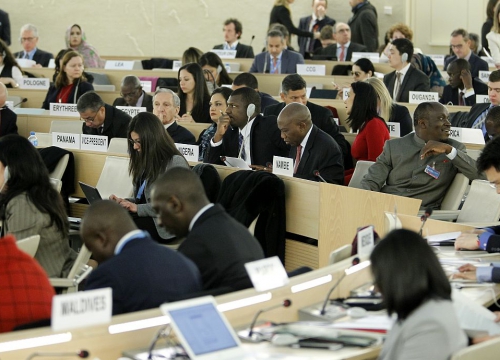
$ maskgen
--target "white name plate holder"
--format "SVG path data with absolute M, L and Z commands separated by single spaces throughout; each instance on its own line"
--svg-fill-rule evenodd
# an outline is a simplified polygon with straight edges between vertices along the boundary
M 438 102 L 439 100 L 439 94 L 436 92 L 425 92 L 409 91 L 409 103 L 414 104 L 419 104 L 423 102 Z
M 476 95 L 476 103 L 491 103 L 491 102 L 488 95 Z
M 463 143 L 483 145 L 485 144 L 484 136 L 482 130 L 480 129 L 463 128 L 457 127 L 451 127 L 450 131 L 450 135 L 449 137 L 455 140 L 459 141 Z
M 394 122 L 387 122 L 387 124 L 390 134 L 391 137 L 399 137 L 401 136 L 400 127 L 400 123 Z
M 46 78 L 23 78 L 19 83 L 19 88 L 22 89 L 28 89 L 45 90 L 49 89 L 50 85 L 50 79 Z
M 222 59 L 235 59 L 236 57 L 236 50 L 229 50 L 215 49 L 210 50 L 210 51 L 216 54 Z
M 192 145 L 177 143 L 175 143 L 175 145 L 179 151 L 184 157 L 187 161 L 196 162 L 200 161 L 199 160 L 199 146 L 197 145 Z
M 479 79 L 485 83 L 486 84 L 488 83 L 490 74 L 491 74 L 491 71 L 479 71 Z
M 152 81 L 148 80 L 141 80 L 140 82 L 142 87 L 145 92 L 152 92 Z
M 294 164 L 294 160 L 290 158 L 285 157 L 273 156 L 273 164 L 272 173 L 277 175 L 281 175 L 291 177 L 293 177 Z
M 375 52 L 353 52 L 352 54 L 351 61 L 354 62 L 360 59 L 361 58 L 365 58 L 369 59 L 372 63 L 379 63 L 380 61 L 380 57 L 379 53 Z
M 428 55 L 434 62 L 437 66 L 443 66 L 444 64 L 445 55 L 441 55 L 436 54 L 432 55 Z
M 369 255 L 372 251 L 374 247 L 374 227 L 371 225 L 365 228 L 361 229 L 357 232 L 357 239 L 358 255 L 362 256 L 363 255 Z
M 246 270 L 256 291 L 266 291 L 284 286 L 289 282 L 288 276 L 281 262 L 277 256 L 272 257 L 259 260 L 247 263 L 245 265 Z
M 174 62 L 173 60 L 173 65 L 172 70 L 177 71 L 178 71 L 181 66 L 182 68 L 182 61 L 176 60 Z
M 108 148 L 108 137 L 106 136 L 95 135 L 81 134 L 80 139 L 81 137 L 81 150 L 93 151 L 100 152 L 107 152 Z
M 110 323 L 112 315 L 112 288 L 105 288 L 103 289 L 92 290 L 60 295 L 53 296 L 52 306 L 51 327 L 53 331 L 62 331 L 71 329 L 87 327 L 92 325 L 96 325 Z
M 80 117 L 80 115 L 78 111 L 77 110 L 77 105 L 75 104 L 54 103 L 50 103 L 49 114 L 50 115 L 64 116 L 75 117 Z
M 116 108 L 120 110 L 125 112 L 132 117 L 142 112 L 146 112 L 146 107 L 140 107 L 122 106 L 116 106 Z
M 349 95 L 350 88 L 343 88 L 342 91 L 342 98 L 344 101 L 347 100 L 347 99 Z
M 325 76 L 326 72 L 326 65 L 321 65 L 301 64 L 297 64 L 297 73 L 300 75 L 324 76 Z
M 61 133 L 57 132 L 53 132 L 52 135 L 52 145 L 55 146 L 62 148 L 69 149 L 80 149 L 80 135 L 82 134 Z
M 55 58 L 54 60 L 53 58 L 49 60 L 48 68 L 50 69 L 54 69 L 55 67 Z
M 134 70 L 134 67 L 135 61 L 112 60 L 107 60 L 105 65 L 105 69 L 110 70 Z

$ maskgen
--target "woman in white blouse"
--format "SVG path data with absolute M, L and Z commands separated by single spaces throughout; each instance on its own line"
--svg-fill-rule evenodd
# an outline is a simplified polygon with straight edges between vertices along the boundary
M 17 88 L 23 76 L 21 69 L 17 63 L 14 57 L 9 49 L 7 45 L 4 41 L 0 39 L 0 80 L 6 87 L 11 88 Z
M 497 68 L 500 68 L 500 24 L 499 19 L 500 7 L 500 3 L 496 5 L 494 11 L 493 22 L 493 26 L 490 32 L 486 36 L 491 54 Z

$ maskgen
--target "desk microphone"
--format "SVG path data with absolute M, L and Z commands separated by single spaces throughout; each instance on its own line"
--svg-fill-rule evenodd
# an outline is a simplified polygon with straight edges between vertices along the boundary
M 37 352 L 30 355 L 26 360 L 30 360 L 36 357 L 50 357 L 57 356 L 55 357 L 66 356 L 75 356 L 79 358 L 88 358 L 90 354 L 89 351 L 85 350 L 81 350 L 78 352 Z
M 422 234 L 423 228 L 428 218 L 432 215 L 433 210 L 431 207 L 427 207 L 429 208 L 426 208 L 424 213 L 421 217 L 422 224 L 419 231 L 419 235 L 422 236 Z
M 292 304 L 291 300 L 287 299 L 284 299 L 282 303 L 259 310 L 255 315 L 251 323 L 250 328 L 248 335 L 249 338 L 253 337 L 252 336 L 254 327 L 258 317 L 263 313 L 280 307 L 288 307 Z
M 313 173 L 313 175 L 321 180 L 322 182 L 327 183 L 327 182 L 321 175 L 319 171 L 320 170 L 314 170 Z
M 27 98 L 23 98 L 21 101 L 13 105 L 13 107 L 17 107 L 19 105 L 28 101 L 28 100 Z
M 251 40 L 249 46 L 251 46 L 253 41 L 255 37 L 255 35 L 252 35 Z

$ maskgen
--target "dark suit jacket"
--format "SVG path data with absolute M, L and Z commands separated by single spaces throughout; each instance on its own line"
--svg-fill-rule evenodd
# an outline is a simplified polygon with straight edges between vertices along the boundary
M 328 109 L 308 101 L 306 105 L 311 114 L 313 124 L 333 138 L 339 146 L 342 152 L 344 158 L 351 156 L 350 151 L 350 146 L 341 133 L 339 127 L 333 119 L 332 112 Z M 273 115 L 277 117 L 286 105 L 284 102 L 267 107 L 264 111 L 265 116 Z
M 412 132 L 413 130 L 413 121 L 407 107 L 394 103 L 393 106 L 391 116 L 388 121 L 393 122 L 400 123 L 400 138 Z
M 327 134 L 314 125 L 305 147 L 296 173 L 294 177 L 315 181 L 320 181 L 320 179 L 314 175 L 314 171 L 318 170 L 320 174 L 327 182 L 340 185 L 344 185 L 344 176 L 343 157 L 340 148 L 336 142 Z M 290 158 L 295 159 L 297 152 L 297 147 L 293 146 L 290 151 Z
M 2 10 L 0 10 L 0 38 L 5 41 L 8 46 L 12 45 L 11 44 L 11 33 L 9 17 L 8 13 Z
M 476 95 L 488 95 L 488 86 L 480 80 L 476 78 L 473 78 L 473 86 L 475 95 L 470 96 L 465 98 L 465 106 L 472 106 L 476 104 Z M 451 102 L 454 105 L 459 105 L 458 92 L 457 88 L 452 89 L 451 85 L 446 85 L 444 88 L 442 97 L 440 98 L 439 102 L 446 105 Z
M 248 288 L 252 285 L 243 264 L 264 258 L 263 250 L 258 242 L 243 225 L 227 214 L 221 205 L 217 204 L 207 210 L 197 219 L 188 235 L 178 248 L 178 252 L 192 260 L 197 266 L 201 274 L 204 290 L 228 287 L 237 290 Z
M 236 58 L 254 58 L 254 54 L 252 46 L 241 44 L 243 43 L 239 42 L 236 48 Z M 221 44 L 213 47 L 213 49 L 223 49 L 225 45 Z
M 299 48 L 299 52 L 304 56 L 311 51 L 308 47 L 309 39 L 314 42 L 313 51 L 318 48 L 322 47 L 321 43 L 319 39 L 312 39 L 309 37 L 298 37 Z M 336 22 L 335 20 L 325 15 L 325 17 L 321 20 L 316 23 L 315 26 L 316 27 L 315 31 L 320 32 L 323 27 L 327 25 L 334 26 Z M 302 17 L 299 22 L 299 28 L 300 30 L 309 32 L 310 27 L 312 19 L 312 15 L 308 16 Z
M 192 145 L 196 143 L 196 140 L 193 134 L 188 130 L 182 126 L 178 125 L 178 124 L 175 120 L 167 129 L 168 134 L 169 134 L 174 141 L 175 143 L 186 144 Z
M 261 112 L 265 112 L 264 111 L 268 106 L 277 104 L 280 103 L 276 100 L 270 95 L 266 93 L 260 92 L 259 91 L 259 95 L 261 100 Z
M 270 16 L 270 20 L 269 25 L 276 23 L 282 24 L 286 27 L 290 34 L 294 34 L 300 37 L 308 37 L 313 38 L 313 33 L 299 29 L 299 28 L 295 27 L 292 21 L 290 12 L 283 4 L 278 6 L 273 6 Z
M 469 61 L 471 69 L 471 74 L 473 78 L 479 78 L 479 71 L 489 71 L 489 68 L 488 63 L 472 52 Z M 444 66 L 444 68 L 445 72 L 449 64 L 453 61 L 457 59 L 457 58 L 456 54 L 445 59 Z
M 281 74 L 292 74 L 297 73 L 297 64 L 304 64 L 305 62 L 303 57 L 301 54 L 285 49 L 283 52 L 281 60 Z M 269 54 L 267 51 L 257 55 L 254 60 L 250 69 L 249 73 L 269 73 L 271 68 L 271 59 Z
M 143 96 L 143 101 L 140 107 L 146 107 L 146 111 L 152 113 L 153 111 L 153 97 L 143 91 L 144 97 Z M 120 97 L 115 99 L 112 105 L 112 106 L 116 107 L 117 106 L 129 106 L 126 102 L 124 98 Z
M 430 92 L 430 81 L 426 74 L 421 71 L 417 69 L 412 65 L 410 65 L 401 85 L 400 95 L 398 99 L 394 99 L 394 101 L 398 102 L 402 102 L 409 103 L 409 91 L 417 91 Z M 385 75 L 383 80 L 392 98 L 394 90 L 396 78 L 396 71 L 390 73 Z
M 10 134 L 18 134 L 18 130 L 16 122 L 17 120 L 17 114 L 11 110 L 7 107 L 2 107 L 4 108 L 0 108 L 0 137 Z
M 472 106 L 468 114 L 466 113 L 467 116 L 463 117 L 461 122 L 459 123 L 453 123 L 452 126 L 468 128 L 471 128 L 477 118 L 487 109 L 492 105 L 489 103 L 480 103 Z
M 68 97 L 68 103 L 76 104 L 81 95 L 89 91 L 94 90 L 93 85 L 88 82 L 81 81 L 75 86 L 74 86 Z M 42 105 L 42 108 L 48 110 L 50 109 L 50 103 L 55 103 L 58 101 L 56 100 L 60 89 L 57 89 L 54 84 L 51 84 L 48 91 L 45 99 Z
M 370 52 L 374 52 L 378 51 L 379 44 L 378 40 L 379 36 L 378 31 L 378 18 L 376 9 L 368 0 L 364 5 L 356 9 L 353 15 L 349 20 L 348 23 L 351 29 L 351 41 L 357 43 L 365 45 Z
M 100 264 L 90 275 L 84 289 L 88 290 L 111 287 L 113 291 L 113 315 L 138 311 L 158 307 L 165 302 L 172 302 L 188 294 L 198 292 L 203 288 L 200 274 L 194 263 L 183 255 L 159 244 L 150 237 L 147 236 L 135 239 L 125 244 L 120 253 Z
M 54 58 L 53 54 L 39 49 L 37 47 L 37 49 L 34 54 L 32 60 L 39 64 L 43 67 L 48 67 L 50 60 Z M 15 58 L 22 58 L 24 55 L 24 50 L 22 51 L 16 52 L 14 55 Z
M 250 155 L 252 160 L 252 164 L 264 166 L 268 163 L 273 161 L 273 155 L 285 157 L 289 154 L 289 146 L 282 140 L 280 131 L 277 126 L 277 118 L 274 116 L 263 116 L 259 114 L 255 119 L 250 130 Z M 210 146 L 207 154 L 205 158 L 207 163 L 218 164 L 225 164 L 220 160 L 220 156 L 238 157 L 239 149 L 239 129 L 229 127 L 224 135 L 222 144 L 216 147 Z
M 357 43 L 351 42 L 348 47 L 347 50 L 346 54 L 345 61 L 351 61 L 353 52 L 368 52 L 368 49 L 363 45 Z M 315 54 L 316 55 L 328 56 L 337 57 L 337 44 L 331 44 L 325 48 L 321 48 L 316 51 Z
M 108 144 L 111 139 L 116 137 L 121 138 L 127 138 L 128 134 L 127 132 L 129 123 L 131 118 L 128 114 L 110 105 L 105 104 L 105 114 L 104 127 L 102 135 L 108 137 Z M 82 129 L 83 134 L 98 135 L 98 129 L 89 127 L 83 122 Z

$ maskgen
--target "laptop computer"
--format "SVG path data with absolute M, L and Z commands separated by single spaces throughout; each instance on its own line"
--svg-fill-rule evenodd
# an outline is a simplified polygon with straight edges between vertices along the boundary
M 79 180 L 79 184 L 89 204 L 92 204 L 97 201 L 102 200 L 102 198 L 97 188 L 91 186 L 80 181 Z

